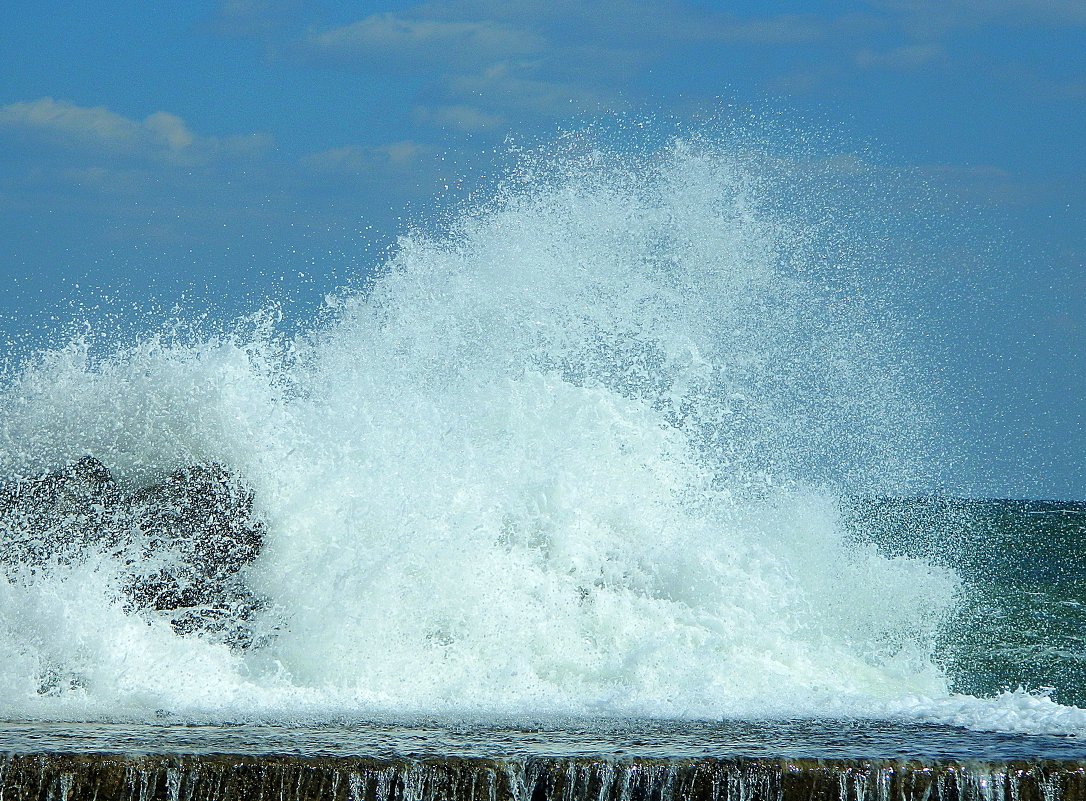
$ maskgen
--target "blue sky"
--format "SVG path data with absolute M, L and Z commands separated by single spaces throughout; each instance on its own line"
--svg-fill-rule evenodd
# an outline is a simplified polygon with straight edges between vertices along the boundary
M 226 316 L 250 311 L 268 298 L 289 298 L 297 316 L 309 315 L 326 292 L 371 268 L 397 233 L 457 192 L 457 180 L 487 171 L 508 137 L 544 140 L 560 128 L 618 112 L 686 120 L 727 106 L 751 109 L 828 131 L 836 155 L 862 161 L 889 183 L 925 187 L 923 242 L 910 243 L 926 262 L 928 288 L 902 304 L 925 322 L 951 383 L 953 446 L 965 455 L 957 492 L 1086 498 L 1086 4 L 1079 0 L 873 0 L 869 2 L 543 2 L 341 3 L 241 0 L 163 5 L 122 0 L 107 5 L 11 0 L 0 7 L 0 329 L 10 352 L 47 339 L 74 316 L 70 303 L 123 317 L 133 304 L 212 306 Z

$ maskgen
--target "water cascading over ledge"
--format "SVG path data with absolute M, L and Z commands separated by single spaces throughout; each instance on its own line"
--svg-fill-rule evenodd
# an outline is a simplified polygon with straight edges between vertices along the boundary
M 816 801 L 1077 801 L 1086 798 L 1086 764 L 1062 761 L 982 763 L 827 760 L 621 760 L 553 758 L 504 759 L 484 758 L 369 759 L 365 758 L 232 755 L 168 756 L 130 756 L 87 754 L 9 755 L 2 764 L 0 792 L 5 800 L 110 801 L 254 801 L 265 798 L 280 801 L 407 801 L 650 801 Z

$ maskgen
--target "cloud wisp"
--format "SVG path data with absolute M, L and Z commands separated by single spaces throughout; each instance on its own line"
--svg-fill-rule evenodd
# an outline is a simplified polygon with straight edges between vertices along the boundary
M 308 55 L 379 66 L 420 69 L 432 66 L 470 68 L 488 64 L 498 60 L 529 57 L 542 51 L 547 43 L 538 34 L 489 20 L 461 20 L 453 21 L 411 17 L 389 13 L 370 15 L 349 25 L 322 29 L 311 29 L 304 35 L 303 48 Z
M 222 159 L 249 159 L 263 155 L 274 145 L 267 134 L 220 138 L 199 136 L 193 133 L 182 118 L 169 112 L 157 111 L 140 120 L 128 118 L 101 106 L 88 107 L 44 97 L 31 101 L 13 103 L 0 107 L 0 129 L 34 140 L 38 144 L 106 155 L 185 165 L 205 164 Z

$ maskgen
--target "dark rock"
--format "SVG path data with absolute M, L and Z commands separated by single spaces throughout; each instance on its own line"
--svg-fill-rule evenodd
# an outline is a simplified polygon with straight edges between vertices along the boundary
M 247 625 L 262 602 L 247 589 L 241 571 L 258 556 L 264 540 L 264 526 L 254 515 L 252 489 L 219 464 L 200 464 L 181 468 L 156 484 L 128 493 L 122 491 L 101 461 L 86 457 L 49 474 L 17 480 L 0 489 L 0 563 L 7 572 L 46 570 L 51 563 L 68 564 L 85 558 L 92 552 L 105 553 L 123 566 L 121 590 L 131 611 L 164 613 L 179 634 L 200 633 L 244 648 L 253 642 Z
M 114 518 L 114 511 L 120 499 L 120 492 L 106 467 L 93 457 L 84 457 L 78 461 L 54 472 L 35 477 L 21 478 L 0 488 L 0 560 L 7 565 L 40 566 L 55 558 L 65 563 L 75 553 L 86 547 L 116 540 L 117 534 Z

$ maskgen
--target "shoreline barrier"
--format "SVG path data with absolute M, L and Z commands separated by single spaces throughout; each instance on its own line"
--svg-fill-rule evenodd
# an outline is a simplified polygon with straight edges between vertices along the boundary
M 670 801 L 1086 801 L 1086 760 L 975 762 L 820 759 L 620 759 L 545 757 L 484 758 L 474 757 L 375 758 L 318 756 L 205 754 L 137 755 L 79 753 L 8 754 L 0 763 L 0 797 L 5 801 L 312 801 Z

